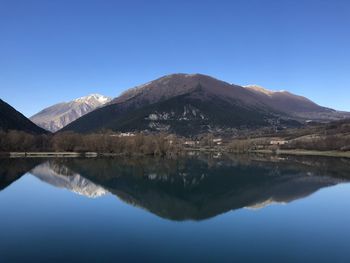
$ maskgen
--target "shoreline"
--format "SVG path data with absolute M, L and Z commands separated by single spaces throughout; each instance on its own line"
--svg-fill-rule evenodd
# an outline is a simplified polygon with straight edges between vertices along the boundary
M 284 155 L 305 156 L 312 156 L 327 157 L 346 158 L 350 158 L 350 151 L 343 152 L 341 151 L 326 151 L 308 150 L 295 149 L 291 150 L 278 150 L 274 151 L 270 150 L 255 150 L 250 152 L 256 153 L 267 154 Z
M 2 153 L 1 156 L 3 156 L 11 158 L 35 158 L 35 157 L 40 158 L 44 158 L 55 157 L 53 158 L 60 157 L 95 157 L 99 156 L 99 154 L 94 152 L 78 153 L 80 152 L 10 152 L 6 153 Z
M 229 152 L 224 149 L 186 149 L 186 152 L 195 151 L 205 152 L 209 153 L 213 153 L 240 154 L 247 154 L 252 153 L 259 154 L 282 155 L 307 156 L 333 157 L 340 158 L 350 158 L 350 151 L 343 152 L 341 151 L 319 151 L 295 149 L 291 150 L 277 150 L 275 151 L 267 149 L 263 150 L 254 150 L 246 152 Z M 86 152 L 82 153 L 76 152 L 8 152 L 4 153 L 0 153 L 0 157 L 15 158 L 66 158 L 83 157 L 87 158 L 104 157 L 108 157 L 125 156 L 128 154 L 118 153 L 108 153 Z M 134 154 L 131 156 L 142 156 L 145 154 Z

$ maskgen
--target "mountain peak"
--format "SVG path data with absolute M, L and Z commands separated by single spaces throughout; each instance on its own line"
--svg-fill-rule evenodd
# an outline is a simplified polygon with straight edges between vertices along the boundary
M 127 90 L 118 97 L 112 100 L 110 104 L 121 103 L 135 99 L 139 101 L 152 103 L 178 96 L 191 93 L 195 91 L 200 87 L 203 92 L 217 95 L 229 98 L 230 97 L 234 97 L 239 100 L 245 99 L 248 101 L 252 101 L 252 99 L 247 97 L 251 96 L 250 92 L 240 86 L 232 85 L 228 83 L 207 75 L 197 73 L 193 74 L 179 73 L 166 75 L 154 80 Z
M 86 96 L 81 97 L 74 100 L 74 102 L 87 102 L 96 101 L 102 104 L 104 104 L 111 100 L 111 98 L 104 96 L 100 94 L 94 93 L 95 94 L 90 94 Z
M 194 88 L 199 82 L 195 76 L 199 76 L 199 74 L 192 74 L 176 73 L 163 76 L 159 78 L 141 85 L 136 86 L 125 91 L 118 97 L 111 102 L 114 103 L 123 102 L 136 97 L 142 94 L 145 95 L 147 94 L 147 101 L 155 101 L 161 98 L 167 98 L 183 94 L 188 92 Z

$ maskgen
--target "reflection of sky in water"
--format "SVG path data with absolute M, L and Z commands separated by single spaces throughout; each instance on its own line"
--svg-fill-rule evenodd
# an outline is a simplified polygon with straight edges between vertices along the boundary
M 64 189 L 54 187 L 39 180 L 30 174 L 26 174 L 0 193 L 1 222 L 0 227 L 0 262 L 28 259 L 66 261 L 86 260 L 122 262 L 127 259 L 137 261 L 155 258 L 159 261 L 231 261 L 236 258 L 241 263 L 243 259 L 254 262 L 298 262 L 302 261 L 333 262 L 350 259 L 350 252 L 348 246 L 350 239 L 350 184 L 342 184 L 322 189 L 307 197 L 284 205 L 271 205 L 259 210 L 240 209 L 201 221 L 173 221 L 161 218 L 142 209 L 128 205 L 110 193 L 95 199 L 87 198 Z

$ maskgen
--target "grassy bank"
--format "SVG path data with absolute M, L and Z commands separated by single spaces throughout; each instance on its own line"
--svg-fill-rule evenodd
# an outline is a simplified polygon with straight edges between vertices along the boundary
M 309 156 L 318 156 L 329 157 L 333 157 L 350 158 L 350 151 L 345 152 L 339 151 L 325 151 L 307 150 L 292 149 L 290 150 L 278 150 L 274 151 L 270 150 L 254 150 L 251 152 L 258 153 L 272 154 L 283 155 L 290 155 Z

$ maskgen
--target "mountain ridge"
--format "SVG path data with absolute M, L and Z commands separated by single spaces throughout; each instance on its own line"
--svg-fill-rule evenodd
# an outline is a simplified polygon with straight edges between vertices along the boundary
M 61 102 L 48 107 L 33 115 L 30 119 L 39 126 L 43 128 L 52 132 L 55 132 L 62 128 L 73 121 L 86 114 L 107 103 L 111 100 L 110 98 L 99 94 L 91 94 L 86 96 L 78 98 L 68 102 Z

